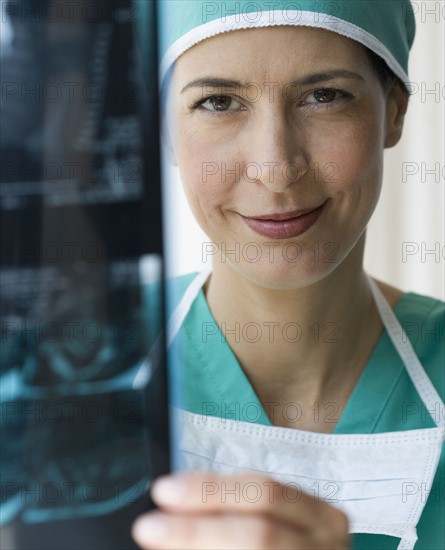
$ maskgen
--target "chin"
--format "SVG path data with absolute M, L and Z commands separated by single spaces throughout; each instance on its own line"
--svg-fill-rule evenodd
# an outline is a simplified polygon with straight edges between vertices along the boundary
M 328 263 L 320 262 L 316 262 L 312 259 L 311 261 L 303 261 L 292 263 L 285 261 L 277 261 L 273 263 L 266 261 L 255 263 L 242 262 L 230 264 L 240 275 L 255 284 L 261 287 L 277 290 L 291 290 L 308 287 L 317 283 L 332 273 L 337 267 L 339 262 L 332 262 Z

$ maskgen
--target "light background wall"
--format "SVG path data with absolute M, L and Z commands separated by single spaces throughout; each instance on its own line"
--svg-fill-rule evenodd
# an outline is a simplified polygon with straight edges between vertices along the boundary
M 444 219 L 445 203 L 444 185 L 445 181 L 445 108 L 445 2 L 426 1 L 413 3 L 416 14 L 417 31 L 409 65 L 410 85 L 412 91 L 402 139 L 396 147 L 385 151 L 385 166 L 382 195 L 376 210 L 368 226 L 365 259 L 365 269 L 369 274 L 406 291 L 412 291 L 445 299 L 445 223 Z M 164 173 L 165 221 L 167 274 L 171 276 L 199 270 L 210 265 L 203 262 L 201 243 L 209 241 L 195 222 L 188 208 L 177 168 L 171 166 L 164 155 L 163 169 Z

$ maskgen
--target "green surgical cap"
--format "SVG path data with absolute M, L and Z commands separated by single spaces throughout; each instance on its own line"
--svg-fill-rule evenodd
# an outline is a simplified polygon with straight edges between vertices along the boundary
M 228 0 L 223 2 L 199 0 L 158 0 L 159 10 L 160 46 L 161 60 L 160 73 L 161 83 L 177 58 L 197 43 L 221 33 L 233 30 L 283 25 L 306 26 L 330 30 L 359 42 L 383 58 L 391 70 L 404 82 L 408 82 L 408 59 L 415 33 L 415 21 L 412 6 L 409 1 L 393 0 L 341 0 L 319 1 L 315 0 L 285 1 L 252 1 Z

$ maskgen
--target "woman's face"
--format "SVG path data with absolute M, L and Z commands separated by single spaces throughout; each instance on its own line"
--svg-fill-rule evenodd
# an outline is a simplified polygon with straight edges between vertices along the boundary
M 283 26 L 235 31 L 221 34 L 197 44 L 180 57 L 176 63 L 170 91 L 169 126 L 173 149 L 191 209 L 200 226 L 215 244 L 206 249 L 213 260 L 263 286 L 284 289 L 306 286 L 324 278 L 363 245 L 364 231 L 377 202 L 381 188 L 383 149 L 397 143 L 400 133 L 398 101 L 393 92 L 384 92 L 363 47 L 352 40 L 322 29 Z M 315 212 L 304 215 L 297 211 L 318 208 Z

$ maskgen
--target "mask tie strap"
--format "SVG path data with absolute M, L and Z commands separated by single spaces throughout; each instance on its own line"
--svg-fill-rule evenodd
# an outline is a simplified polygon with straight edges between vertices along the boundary
M 211 273 L 211 269 L 206 269 L 199 273 L 188 287 L 182 299 L 169 320 L 166 327 L 167 335 L 167 347 L 169 347 L 173 341 L 184 321 L 195 299 Z
M 416 542 L 418 539 L 417 532 L 415 527 L 409 527 L 404 535 L 401 540 L 397 548 L 397 550 L 413 550 Z
M 211 272 L 210 268 L 199 273 L 192 282 L 187 289 L 179 304 L 168 321 L 166 327 L 167 348 L 170 347 L 195 299 Z M 153 371 L 151 357 L 159 357 L 163 344 L 164 331 L 161 331 L 149 352 L 147 357 L 143 361 L 134 378 L 132 384 L 132 389 L 140 389 L 145 387 L 149 380 Z
M 391 340 L 397 350 L 405 365 L 408 373 L 422 400 L 436 425 L 442 430 L 442 437 L 445 437 L 445 418 L 441 414 L 432 416 L 431 411 L 436 411 L 438 403 L 440 410 L 444 410 L 445 406 L 436 390 L 422 366 L 414 350 L 410 341 L 385 298 L 375 282 L 367 275 L 370 286 L 384 325 Z

